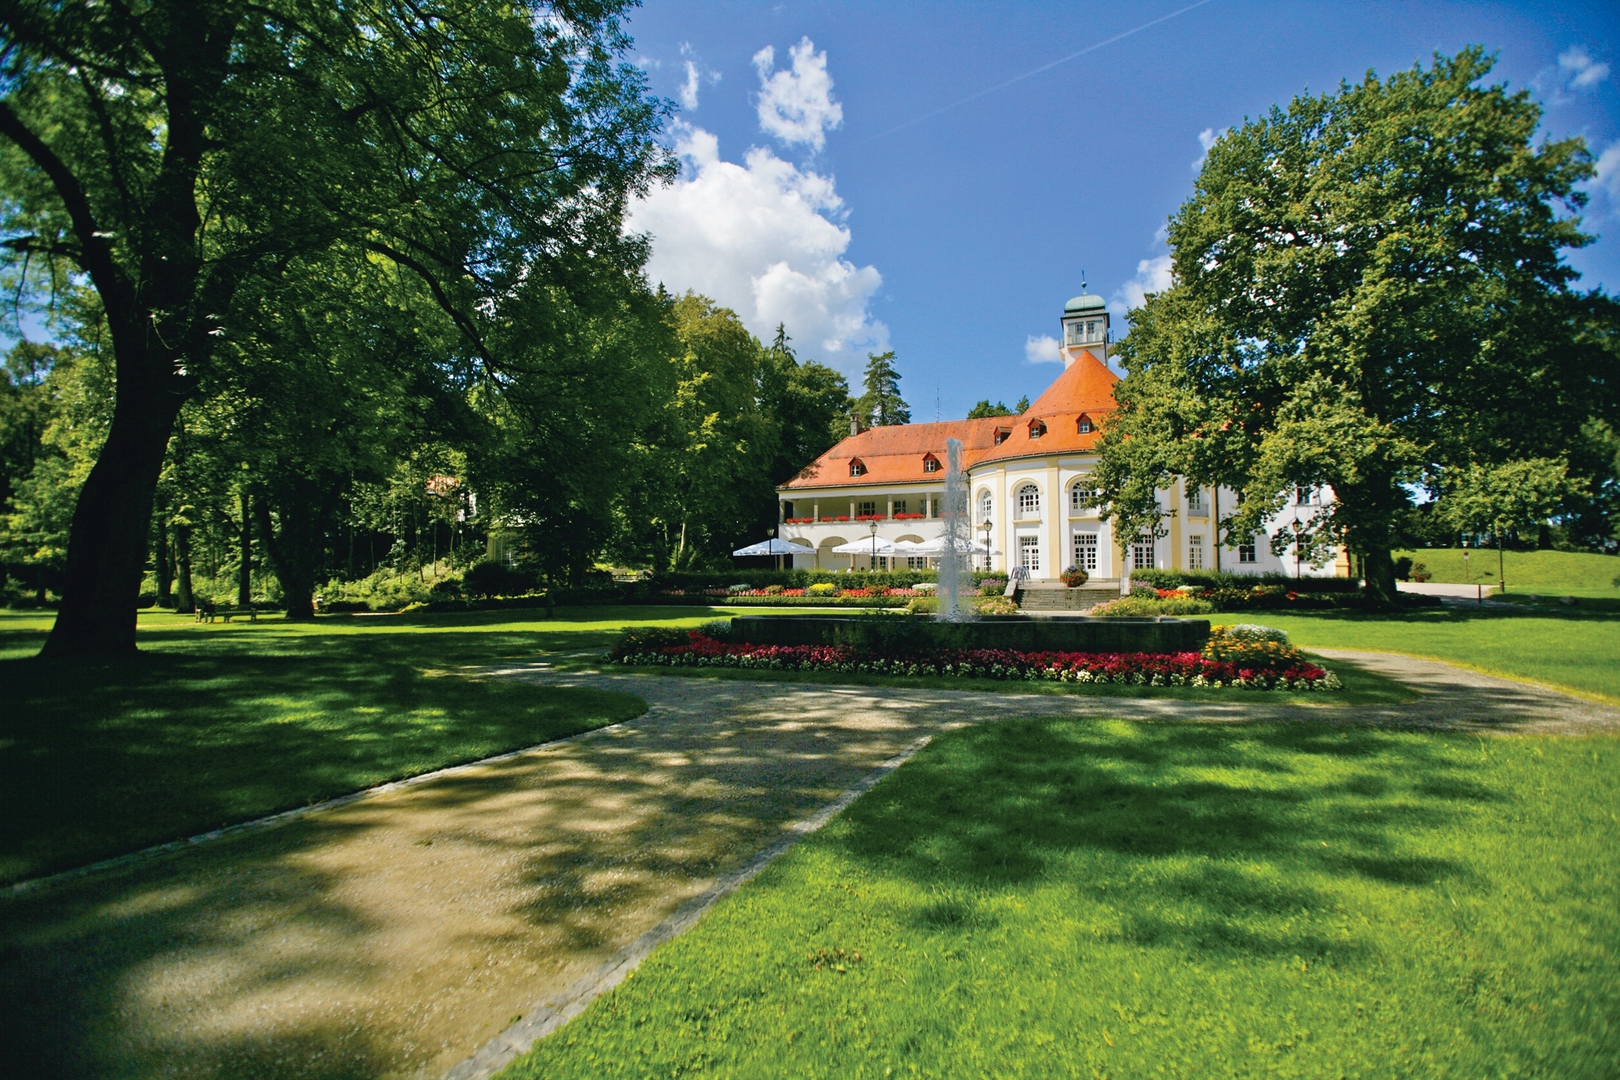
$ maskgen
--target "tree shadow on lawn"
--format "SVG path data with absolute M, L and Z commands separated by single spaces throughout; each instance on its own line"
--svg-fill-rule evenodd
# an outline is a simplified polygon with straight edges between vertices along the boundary
M 1114 912 L 1111 938 L 1193 954 L 1354 958 L 1364 949 L 1351 938 L 1326 934 L 1323 923 L 1349 896 L 1382 890 L 1468 887 L 1474 876 L 1468 866 L 1423 850 L 1427 838 L 1440 835 L 1474 807 L 1503 797 L 1473 778 L 1441 739 L 1388 732 L 1264 724 L 1238 729 L 1209 726 L 1102 724 L 1042 720 L 988 725 L 944 736 L 924 755 L 851 807 L 839 844 L 876 876 L 901 876 L 928 897 L 948 896 L 954 922 L 972 924 L 962 899 L 1058 881 L 1075 890 L 1077 910 Z M 919 925 L 948 923 L 932 898 L 900 919 Z
M 627 695 L 580 689 L 546 690 L 517 682 L 434 676 L 376 642 L 329 643 L 318 655 L 275 656 L 241 652 L 148 654 L 126 661 L 89 664 L 26 660 L 0 663 L 8 698 L 7 719 L 0 731 L 0 882 L 19 880 L 372 786 L 385 781 L 546 741 L 638 715 L 644 706 Z

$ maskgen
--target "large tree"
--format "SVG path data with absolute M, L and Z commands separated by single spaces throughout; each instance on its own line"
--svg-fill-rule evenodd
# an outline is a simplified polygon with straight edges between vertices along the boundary
M 55 655 L 95 655 L 134 649 L 135 605 L 155 489 L 177 413 L 205 379 L 221 339 L 232 335 L 246 281 L 280 273 L 291 259 L 338 246 L 415 272 L 492 369 L 500 363 L 482 342 L 516 284 L 545 276 L 568 251 L 620 251 L 625 198 L 661 170 L 666 156 L 652 140 L 662 113 L 633 67 L 616 60 L 626 47 L 615 2 L 432 0 L 355 5 L 312 0 L 156 0 L 103 4 L 50 0 L 14 0 L 0 9 L 0 244 L 17 261 L 66 262 L 86 276 L 99 297 L 115 359 L 116 401 L 103 450 L 80 492 L 69 538 L 64 601 L 45 650 Z
M 1317 553 L 1341 542 L 1363 557 L 1369 592 L 1390 603 L 1395 596 L 1391 548 L 1414 485 L 1445 492 L 1448 471 L 1559 455 L 1596 411 L 1611 415 L 1620 399 L 1611 335 L 1592 330 L 1615 319 L 1616 305 L 1603 295 L 1575 293 L 1563 252 L 1590 241 L 1579 229 L 1580 182 L 1593 172 L 1580 139 L 1534 141 L 1541 111 L 1527 94 L 1483 83 L 1492 61 L 1475 48 L 1385 79 L 1373 75 L 1321 97 L 1302 97 L 1223 136 L 1212 148 L 1190 198 L 1169 222 L 1174 284 L 1131 313 L 1132 329 L 1118 351 L 1127 374 L 1117 388 L 1119 406 L 1104 437 L 1099 479 L 1112 513 L 1127 529 L 1159 517 L 1154 491 L 1175 476 L 1236 489 L 1241 497 L 1222 522 L 1229 543 L 1255 534 L 1298 486 L 1332 486 L 1337 501 L 1310 522 L 1303 540 Z
M 870 426 L 904 425 L 910 422 L 910 410 L 899 389 L 900 376 L 894 364 L 895 355 L 892 350 L 879 354 L 869 354 L 868 362 L 863 378 L 863 393 L 855 402 L 855 412 Z

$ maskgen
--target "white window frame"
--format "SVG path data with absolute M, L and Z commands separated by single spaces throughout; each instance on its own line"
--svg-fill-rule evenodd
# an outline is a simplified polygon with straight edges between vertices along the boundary
M 1203 515 L 1206 511 L 1202 488 L 1190 485 L 1186 489 L 1186 501 L 1189 514 Z
M 1204 570 L 1204 548 L 1202 535 L 1194 534 L 1189 537 L 1188 544 L 1188 562 L 1187 569 L 1192 570 Z
M 994 498 L 993 493 L 988 489 L 981 489 L 977 499 L 977 511 L 976 520 L 979 525 L 992 521 Z
M 1081 513 L 1095 509 L 1097 500 L 1094 489 L 1089 488 L 1084 481 L 1078 481 L 1070 486 L 1070 507 L 1072 513 Z
M 1245 541 L 1241 541 L 1238 546 L 1238 560 L 1240 564 L 1254 564 L 1258 562 L 1258 546 L 1256 537 L 1252 536 Z
M 1019 564 L 1032 574 L 1040 573 L 1040 544 L 1038 536 L 1028 535 L 1022 535 L 1018 538 L 1018 548 Z
M 1148 569 L 1153 569 L 1156 561 L 1156 543 L 1155 538 L 1148 534 L 1141 534 L 1132 539 L 1130 545 L 1131 570 Z M 1147 557 L 1145 566 L 1141 557 L 1145 550 Z
M 1098 534 L 1090 531 L 1077 531 L 1073 534 L 1072 543 L 1073 565 L 1089 573 L 1096 573 L 1099 563 L 1100 542 Z
M 1027 482 L 1020 485 L 1015 492 L 1015 504 L 1018 520 L 1040 519 L 1040 491 L 1039 486 L 1032 482 Z

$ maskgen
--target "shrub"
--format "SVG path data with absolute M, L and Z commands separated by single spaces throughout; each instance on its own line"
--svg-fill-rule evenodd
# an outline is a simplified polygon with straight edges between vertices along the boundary
M 785 590 L 783 586 L 778 584 L 773 584 L 765 587 L 764 594 L 772 596 L 781 596 Z
M 806 595 L 818 597 L 830 597 L 839 595 L 841 591 L 837 585 L 829 582 L 819 582 L 806 587 Z
M 463 574 L 462 587 L 466 594 L 475 597 L 514 596 L 533 591 L 537 581 L 530 575 L 510 567 L 498 560 L 486 559 L 473 564 Z
M 1006 579 L 986 578 L 979 583 L 979 595 L 984 596 L 993 596 L 1002 594 L 1006 586 Z
M 1071 566 L 1062 571 L 1061 578 L 1067 586 L 1074 588 L 1085 584 L 1089 576 L 1086 571 L 1076 566 Z
M 1133 589 L 1131 595 L 1095 605 L 1087 614 L 1103 617 L 1152 617 L 1159 616 L 1182 617 L 1211 614 L 1216 611 L 1215 605 L 1204 599 L 1172 593 L 1163 597 L 1155 590 L 1150 593 L 1143 593 Z
M 1268 641 L 1287 644 L 1289 639 L 1285 630 L 1262 625 L 1237 623 L 1224 626 L 1217 626 L 1212 631 L 1212 635 L 1220 635 L 1228 640 L 1249 642 Z
M 694 632 L 710 639 L 721 642 L 731 642 L 733 629 L 731 619 L 716 619 L 707 621 L 699 625 Z
M 653 652 L 687 644 L 691 639 L 691 634 L 685 629 L 662 626 L 632 626 L 623 629 L 611 653 L 614 660 L 628 654 Z
M 1018 608 L 1015 601 L 1002 595 L 995 595 L 978 598 L 973 605 L 976 613 L 982 615 L 1013 615 L 1018 613 Z
M 1201 653 L 1205 659 L 1249 668 L 1280 669 L 1305 663 L 1304 656 L 1298 648 L 1273 639 L 1258 639 L 1250 637 L 1234 637 L 1226 627 L 1214 627 Z
M 1413 559 L 1408 556 L 1403 556 L 1395 560 L 1395 576 L 1401 580 L 1409 580 L 1413 566 Z
M 1410 572 L 1412 581 L 1422 583 L 1429 581 L 1432 575 L 1426 564 L 1420 562 L 1416 562 L 1412 564 Z

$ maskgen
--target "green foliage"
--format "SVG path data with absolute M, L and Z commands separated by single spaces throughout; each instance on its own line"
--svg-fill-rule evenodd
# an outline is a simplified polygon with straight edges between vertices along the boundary
M 1620 901 L 1620 835 L 1610 810 L 1620 796 L 1620 743 L 1608 738 L 1475 740 L 1442 735 L 1290 725 L 1192 726 L 1044 719 L 990 724 L 940 735 L 905 766 L 642 964 L 630 978 L 511 1066 L 510 1080 L 710 1073 L 717 1075 L 1146 1076 L 1162 1070 L 1190 1076 L 1495 1075 L 1509 1061 L 1537 1074 L 1601 1077 L 1612 1060 L 1612 970 L 1620 936 L 1609 914 Z M 840 972 L 815 960 L 841 951 L 864 958 Z
M 686 644 L 690 639 L 689 632 L 684 629 L 665 626 L 628 626 L 621 631 L 613 649 L 614 654 L 650 652 Z
M 1089 610 L 1088 614 L 1100 617 L 1148 617 L 1159 616 L 1184 617 L 1210 614 L 1218 610 L 1212 602 L 1198 598 L 1179 595 L 1165 598 L 1134 594 L 1098 604 Z
M 998 401 L 994 405 L 987 399 L 982 399 L 969 410 L 966 418 L 970 420 L 975 419 L 1017 415 L 1002 402 Z
M 1185 585 L 1195 585 L 1202 588 L 1249 589 L 1256 585 L 1277 586 L 1299 593 L 1352 593 L 1359 590 L 1361 584 L 1355 579 L 1331 577 L 1293 577 L 1282 574 L 1247 575 L 1209 570 L 1173 570 L 1148 568 L 1131 571 L 1132 584 L 1142 583 L 1161 589 L 1170 589 Z
M 496 560 L 482 560 L 470 566 L 463 574 L 461 579 L 462 589 L 469 595 L 477 597 L 516 596 L 533 591 L 537 585 L 533 575 L 524 573 Z
M 893 363 L 895 355 L 892 350 L 881 354 L 869 354 L 867 367 L 863 379 L 864 392 L 854 403 L 854 411 L 869 426 L 905 425 L 910 422 L 910 409 L 902 397 L 899 388 L 900 376 Z
M 1567 459 L 1533 458 L 1492 465 L 1472 462 L 1448 475 L 1446 489 L 1439 502 L 1438 513 L 1458 531 L 1474 533 L 1489 532 L 1495 534 L 1533 529 L 1545 522 L 1567 500 L 1583 493 L 1584 483 L 1569 476 Z
M 1387 551 L 1396 545 L 1411 483 L 1442 489 L 1445 472 L 1476 461 L 1494 466 L 1559 456 L 1593 416 L 1612 420 L 1615 303 L 1604 295 L 1575 295 L 1564 251 L 1589 242 L 1572 212 L 1585 202 L 1579 184 L 1592 174 L 1590 156 L 1581 140 L 1534 140 L 1541 111 L 1526 93 L 1482 85 L 1492 63 L 1479 49 L 1379 80 L 1375 75 L 1321 97 L 1302 97 L 1223 136 L 1211 149 L 1191 197 L 1169 223 L 1175 284 L 1131 313 L 1132 329 L 1117 351 L 1128 373 L 1116 390 L 1121 407 L 1104 434 L 1098 479 L 1109 513 L 1126 528 L 1158 524 L 1155 490 L 1174 476 L 1238 489 L 1242 500 L 1221 523 L 1226 537 L 1254 535 L 1297 486 L 1332 486 L 1337 500 L 1305 521 L 1303 540 L 1316 555 L 1341 542 L 1367 558 L 1369 588 L 1383 601 L 1394 599 Z M 1279 553 L 1294 537 L 1284 530 L 1273 541 Z

